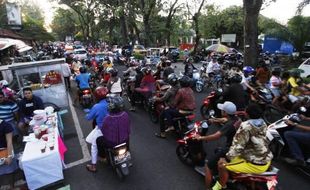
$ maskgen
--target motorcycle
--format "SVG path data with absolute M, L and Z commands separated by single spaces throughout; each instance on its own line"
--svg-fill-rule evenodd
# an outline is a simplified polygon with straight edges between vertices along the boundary
M 285 132 L 291 130 L 293 127 L 286 124 L 284 121 L 289 120 L 296 123 L 301 123 L 300 114 L 301 113 L 305 114 L 306 110 L 304 107 L 301 107 L 298 112 L 300 112 L 284 116 L 283 118 L 273 123 L 268 126 L 267 135 L 267 137 L 270 142 L 270 149 L 274 155 L 274 159 L 278 159 L 283 161 L 289 164 L 292 164 L 285 159 L 282 158 L 286 157 L 290 159 L 289 151 L 285 140 L 283 136 Z M 310 176 L 310 159 L 308 159 L 307 159 L 305 163 L 307 164 L 304 166 L 295 166 L 294 164 L 294 167 L 303 173 L 308 176 Z M 304 155 L 309 157 L 310 158 L 310 153 L 309 151 L 308 153 L 306 149 L 302 149 L 304 150 Z
M 273 96 L 271 90 L 265 87 L 258 87 L 257 89 L 256 87 L 256 92 L 252 92 L 250 95 L 251 99 L 251 101 L 256 103 L 261 106 L 262 110 L 264 110 L 263 117 L 263 118 L 267 124 L 270 124 L 278 120 L 284 116 L 284 112 L 272 104 Z
M 218 117 L 220 115 L 216 105 L 222 97 L 222 89 L 220 89 L 216 91 L 213 91 L 205 98 L 201 107 L 200 108 L 200 112 L 202 117 L 207 120 L 208 119 L 212 118 L 215 114 Z M 247 116 L 246 112 L 242 110 L 238 110 L 236 113 L 237 116 L 241 118 L 242 121 L 245 121 Z
M 185 134 L 183 138 L 177 141 L 178 145 L 176 149 L 176 153 L 180 161 L 186 165 L 191 166 L 195 166 L 195 170 L 202 175 L 205 175 L 204 171 L 204 167 L 206 154 L 203 148 L 202 141 L 193 140 L 196 135 L 203 136 L 207 133 L 209 125 L 208 126 L 208 121 L 204 120 L 205 121 L 196 122 L 193 124 L 188 126 L 189 130 Z M 272 190 L 276 188 L 278 176 L 278 169 L 272 166 L 270 170 L 261 174 L 255 174 L 233 173 L 230 180 L 229 180 L 227 185 L 230 189 L 234 189 L 238 190 L 243 189 L 254 189 L 259 187 L 265 188 Z M 199 169 L 203 167 L 203 170 Z
M 132 164 L 131 163 L 131 155 L 127 144 L 125 143 L 124 143 L 107 150 L 109 163 L 116 172 L 119 178 L 122 179 L 129 175 L 129 168 Z
M 208 128 L 209 126 L 207 122 L 207 121 L 203 120 L 203 121 L 196 122 L 188 126 L 189 131 L 185 132 L 184 137 L 181 139 L 177 140 L 178 145 L 176 149 L 176 153 L 180 161 L 186 165 L 193 166 L 203 166 L 206 155 L 206 154 L 203 148 L 203 142 L 201 141 L 194 140 L 194 137 L 198 135 L 203 136 L 208 132 Z
M 92 94 L 90 89 L 84 89 L 82 92 L 82 96 L 80 100 L 80 104 L 81 104 L 83 108 L 87 108 L 91 107 L 91 105 L 93 101 Z

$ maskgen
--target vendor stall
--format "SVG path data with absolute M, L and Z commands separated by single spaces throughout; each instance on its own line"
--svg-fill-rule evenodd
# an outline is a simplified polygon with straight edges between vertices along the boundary
M 42 120 L 47 120 L 42 125 L 38 125 L 40 121 L 33 121 L 33 129 L 34 133 L 32 133 L 28 136 L 23 139 L 27 142 L 21 159 L 21 166 L 24 172 L 26 178 L 27 184 L 29 189 L 37 189 L 43 187 L 61 180 L 63 180 L 63 163 L 64 155 L 66 148 L 59 134 L 59 130 L 61 130 L 61 127 L 59 127 L 58 116 L 57 112 L 49 115 Z

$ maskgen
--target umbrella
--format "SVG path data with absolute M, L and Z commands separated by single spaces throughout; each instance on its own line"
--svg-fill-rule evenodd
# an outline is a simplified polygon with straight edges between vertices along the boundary
M 211 51 L 221 53 L 229 53 L 233 51 L 228 47 L 224 45 L 220 44 L 214 44 L 206 48 L 207 51 Z

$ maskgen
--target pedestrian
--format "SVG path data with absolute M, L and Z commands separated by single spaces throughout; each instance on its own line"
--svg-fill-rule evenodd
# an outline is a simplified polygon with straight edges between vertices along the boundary
M 71 71 L 68 63 L 63 63 L 61 66 L 62 73 L 63 75 L 66 88 L 66 89 L 70 90 L 71 88 L 70 78 L 71 76 Z

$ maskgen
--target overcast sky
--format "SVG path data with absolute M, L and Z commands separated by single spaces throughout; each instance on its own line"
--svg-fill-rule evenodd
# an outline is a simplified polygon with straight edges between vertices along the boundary
M 267 17 L 273 18 L 279 21 L 280 23 L 285 24 L 287 23 L 288 19 L 294 16 L 298 3 L 302 1 L 300 0 L 278 0 L 274 3 L 270 3 L 272 4 L 262 10 L 261 13 L 262 14 Z M 52 9 L 53 5 L 46 0 L 32 0 L 35 2 L 41 7 L 44 12 L 44 14 L 46 18 L 46 24 L 47 24 L 51 23 L 53 15 L 53 11 Z M 237 5 L 242 6 L 243 1 L 241 0 L 206 0 L 206 3 L 210 4 L 213 3 L 222 7 L 222 9 L 226 8 L 233 5 Z M 308 16 L 310 16 L 310 5 L 309 5 L 303 10 L 303 15 Z M 180 1 L 186 2 L 192 0 L 182 0 Z

